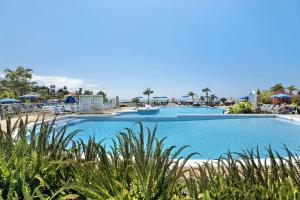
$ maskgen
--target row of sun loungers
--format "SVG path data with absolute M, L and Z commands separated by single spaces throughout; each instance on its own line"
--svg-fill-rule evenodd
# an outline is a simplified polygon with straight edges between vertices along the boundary
M 297 112 L 295 108 L 286 106 L 275 105 L 267 104 L 263 104 L 260 108 L 263 113 L 278 114 L 296 114 L 296 112 Z
M 78 107 L 76 106 L 62 107 L 58 107 L 56 106 L 52 109 L 54 109 L 54 114 L 57 115 L 67 114 L 76 113 L 78 112 Z
M 78 106 L 56 106 L 52 108 L 50 108 L 54 110 L 54 114 L 56 115 L 60 115 L 74 113 L 78 113 L 79 111 Z M 109 110 L 114 108 L 114 106 L 112 104 L 108 103 L 104 103 L 104 110 Z M 49 109 L 48 107 L 47 109 L 46 107 L 45 110 L 48 109 Z

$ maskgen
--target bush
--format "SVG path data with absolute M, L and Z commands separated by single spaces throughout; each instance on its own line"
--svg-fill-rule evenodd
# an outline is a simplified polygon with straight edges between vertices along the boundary
M 233 154 L 229 152 L 217 160 L 204 162 L 196 167 L 189 167 L 185 164 L 193 154 L 188 155 L 185 159 L 178 157 L 187 146 L 175 150 L 175 146 L 164 147 L 164 139 L 160 140 L 155 137 L 156 128 L 152 130 L 145 128 L 139 123 L 139 131 L 135 134 L 132 129 L 126 129 L 118 134 L 111 148 L 106 147 L 92 137 L 85 144 L 82 140 L 76 141 L 72 139 L 78 131 L 66 134 L 67 127 L 56 130 L 54 125 L 55 121 L 47 123 L 42 120 L 41 125 L 35 124 L 27 136 L 27 120 L 20 119 L 13 125 L 8 118 L 7 123 L 8 128 L 4 130 L 0 128 L 0 199 L 96 199 L 161 200 L 192 199 L 199 200 L 228 199 L 273 199 L 284 200 L 300 198 L 300 157 L 296 154 L 292 154 L 285 146 L 286 158 L 269 148 L 267 150 L 268 158 L 262 158 L 258 149 Z
M 229 107 L 229 113 L 232 114 L 237 114 L 250 113 L 254 113 L 255 111 L 255 110 L 252 105 L 252 104 L 247 101 L 242 101 L 244 102 L 240 102 L 233 106 Z
M 295 95 L 297 96 L 293 96 L 292 101 L 297 107 L 300 107 L 300 95 Z
M 260 91 L 258 94 L 258 104 L 271 104 L 272 102 L 272 98 L 270 97 L 274 94 L 272 92 L 268 91 Z

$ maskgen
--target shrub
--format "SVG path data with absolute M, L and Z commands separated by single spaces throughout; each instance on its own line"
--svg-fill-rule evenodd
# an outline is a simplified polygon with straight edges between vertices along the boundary
M 43 121 L 40 125 L 34 124 L 28 133 L 27 119 L 20 119 L 13 125 L 8 118 L 7 123 L 7 129 L 0 128 L 0 199 L 119 199 L 150 200 L 159 199 L 163 200 L 188 199 L 202 200 L 225 199 L 277 199 L 284 200 L 300 198 L 300 159 L 298 155 L 290 152 L 287 147 L 284 148 L 287 156 L 283 157 L 269 146 L 267 150 L 268 158 L 262 158 L 258 149 L 233 154 L 229 152 L 217 160 L 204 162 L 196 167 L 189 167 L 185 164 L 193 154 L 184 159 L 178 156 L 187 146 L 175 150 L 175 146 L 164 147 L 164 140 L 155 138 L 156 127 L 152 130 L 144 128 L 140 122 L 137 134 L 128 128 L 117 134 L 110 149 L 92 137 L 86 143 L 81 140 L 76 141 L 72 140 L 78 131 L 66 134 L 67 126 L 58 129 L 54 127 L 55 121 L 47 123 Z
M 215 161 L 206 162 L 198 167 L 191 169 L 186 178 L 185 178 L 190 197 L 197 200 L 204 199 L 246 199 L 250 200 L 255 199 L 287 199 L 300 199 L 300 172 L 299 174 L 300 161 L 298 156 L 293 154 L 285 147 L 285 150 L 288 156 L 286 158 L 282 157 L 275 151 L 273 151 L 270 146 L 267 151 L 269 159 L 261 158 L 258 149 L 255 151 L 250 150 L 235 154 L 229 153 Z
M 252 104 L 247 101 L 242 101 L 244 102 L 240 102 L 233 106 L 229 107 L 229 113 L 231 114 L 235 114 L 250 113 L 254 113 L 255 111 L 255 110 L 252 105 Z
M 260 91 L 258 94 L 258 104 L 271 104 L 272 102 L 272 98 L 270 97 L 274 94 L 272 92 L 265 90 L 267 91 Z
M 300 95 L 295 95 L 297 96 L 293 96 L 292 101 L 297 107 L 300 107 Z

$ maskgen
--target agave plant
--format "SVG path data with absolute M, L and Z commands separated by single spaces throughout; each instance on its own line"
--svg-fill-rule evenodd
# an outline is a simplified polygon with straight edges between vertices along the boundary
M 225 158 L 221 157 L 216 161 L 207 162 L 195 168 L 190 169 L 189 176 L 185 176 L 186 184 L 190 196 L 194 199 L 299 199 L 300 164 L 298 155 L 293 155 L 285 146 L 285 150 L 288 156 L 287 157 L 283 157 L 277 152 L 273 150 L 270 146 L 267 150 L 268 154 L 268 158 L 261 158 L 258 148 L 255 153 L 253 150 L 235 154 L 236 158 L 229 151 Z
M 68 152 L 67 147 L 76 133 L 78 132 L 69 133 L 66 137 L 66 127 L 64 127 L 60 130 L 54 128 L 55 119 L 50 123 L 46 123 L 43 118 L 40 124 L 37 123 L 38 119 L 31 129 L 28 131 L 28 122 L 27 118 L 24 120 L 20 118 L 12 125 L 10 119 L 7 119 L 5 131 L 0 126 L 0 179 L 1 197 L 5 199 L 32 199 L 36 198 L 41 199 L 45 199 L 56 198 L 64 196 L 67 198 L 73 198 L 74 196 L 69 188 L 65 187 L 69 181 L 72 181 L 75 173 L 69 165 L 61 164 L 63 160 L 65 160 L 70 156 Z
M 113 145 L 110 150 L 106 150 L 104 146 L 97 142 L 93 149 L 98 159 L 94 159 L 92 162 L 88 162 L 82 165 L 82 174 L 85 178 L 85 184 L 79 184 L 76 188 L 83 193 L 86 197 L 94 199 L 173 199 L 177 196 L 180 196 L 180 188 L 182 188 L 182 176 L 188 170 L 184 167 L 186 163 L 194 154 L 191 154 L 184 158 L 178 156 L 187 146 L 175 150 L 175 146 L 164 148 L 164 142 L 165 138 L 160 140 L 155 137 L 156 127 L 151 131 L 149 128 L 144 128 L 142 124 L 138 122 L 139 128 L 138 134 L 134 134 L 132 129 L 126 127 L 125 131 L 117 134 L 117 138 L 113 140 Z M 88 143 L 94 143 L 92 137 Z

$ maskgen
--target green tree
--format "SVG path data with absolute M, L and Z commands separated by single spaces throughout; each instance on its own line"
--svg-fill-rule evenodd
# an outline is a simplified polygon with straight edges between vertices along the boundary
M 32 86 L 36 83 L 35 82 L 31 82 L 33 70 L 29 68 L 25 68 L 21 66 L 18 66 L 16 70 L 6 69 L 4 70 L 5 76 L 6 81 L 3 83 L 6 83 L 6 87 L 13 91 L 14 97 L 17 98 L 21 95 L 23 95 L 29 92 L 31 87 Z
M 204 88 L 203 87 L 202 92 L 204 92 L 206 95 L 206 103 L 208 106 L 209 100 L 209 92 L 211 92 L 210 88 L 208 87 Z
M 64 86 L 64 87 L 57 90 L 57 95 L 59 99 L 63 99 L 65 95 L 69 94 L 69 91 L 67 90 L 67 86 Z
M 108 102 L 108 98 L 106 93 L 104 91 L 101 91 L 97 92 L 97 95 L 102 95 L 103 97 L 104 102 Z
M 149 88 L 147 88 L 143 93 L 143 95 L 147 95 L 148 97 L 148 101 L 147 101 L 149 105 L 150 101 L 150 95 L 154 93 L 154 91 L 153 91 Z
M 215 101 L 213 100 L 218 99 L 218 97 L 214 94 L 213 93 L 210 97 L 211 101 Z
M 300 95 L 295 95 L 294 97 L 293 95 L 292 102 L 298 107 L 300 107 Z
M 194 98 L 196 94 L 195 93 L 191 91 L 191 93 L 190 91 L 187 95 L 192 97 L 192 101 L 194 102 Z
M 140 99 L 136 97 L 132 99 L 131 102 L 137 104 L 140 102 Z
M 220 100 L 224 105 L 227 100 L 225 97 L 224 97 L 223 96 Z
M 93 91 L 92 91 L 88 89 L 86 90 L 84 90 L 83 95 L 93 95 Z
M 33 92 L 40 94 L 40 99 L 42 100 L 46 100 L 51 98 L 51 95 L 50 88 L 45 86 L 41 86 L 35 85 L 37 86 L 33 86 L 32 89 Z
M 288 90 L 289 94 L 293 95 L 293 92 L 298 90 L 297 89 L 294 85 L 292 85 L 285 88 Z
M 82 93 L 83 89 L 81 88 L 79 88 L 77 92 L 76 90 L 75 93 L 78 95 L 82 95 Z
M 53 84 L 51 85 L 50 86 L 50 92 L 53 98 L 55 97 L 56 91 L 55 90 L 56 86 Z
M 282 91 L 284 91 L 285 87 L 281 84 L 283 83 L 278 83 L 276 84 L 270 88 L 270 91 L 274 93 Z
M 261 94 L 261 90 L 259 88 L 257 91 L 257 95 L 260 95 Z
M 260 91 L 260 95 L 259 93 L 258 97 L 257 101 L 258 99 L 258 104 L 271 104 L 272 102 L 272 101 L 271 97 L 273 93 L 267 90 L 263 90 L 265 91 Z

